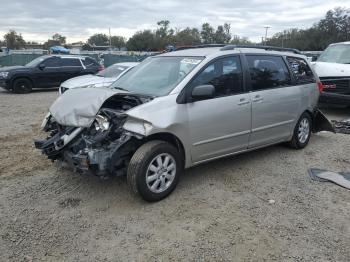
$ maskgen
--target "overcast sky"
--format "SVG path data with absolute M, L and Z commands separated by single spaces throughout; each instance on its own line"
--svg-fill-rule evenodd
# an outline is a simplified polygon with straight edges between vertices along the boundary
M 264 25 L 271 26 L 268 35 L 290 28 L 305 28 L 309 27 L 323 17 L 328 10 L 338 6 L 350 8 L 350 0 L 246 0 L 242 1 L 232 0 L 116 0 L 112 1 L 101 0 L 0 0 L 0 36 L 4 35 L 9 29 L 15 30 L 23 35 L 26 41 L 45 41 L 55 33 L 60 33 L 67 37 L 68 42 L 85 41 L 91 35 L 95 33 L 107 33 L 110 26 L 112 35 L 121 35 L 128 38 L 137 30 L 156 28 L 156 22 L 165 19 L 171 22 L 172 27 L 182 29 L 188 26 L 200 28 L 202 23 L 208 22 L 215 27 L 226 22 L 231 24 L 232 33 L 249 38 L 254 41 L 259 41 L 264 34 Z

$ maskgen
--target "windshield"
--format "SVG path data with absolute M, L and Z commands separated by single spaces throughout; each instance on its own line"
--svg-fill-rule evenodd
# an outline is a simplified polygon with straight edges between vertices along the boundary
M 320 56 L 317 60 L 317 61 L 322 62 L 337 63 L 346 64 L 350 64 L 350 45 L 343 44 L 339 44 L 337 45 L 333 45 L 328 47 Z
M 112 65 L 103 70 L 98 73 L 97 72 L 97 76 L 106 77 L 115 77 L 119 76 L 122 72 L 129 68 L 130 67 L 124 66 L 116 65 Z
M 203 60 L 203 57 L 166 57 L 159 56 L 147 59 L 139 65 L 116 81 L 112 84 L 111 88 L 121 88 L 131 92 L 154 96 L 159 96 L 166 95 L 189 73 Z
M 35 67 L 45 60 L 46 57 L 39 57 L 35 59 L 25 65 L 25 66 L 30 67 Z

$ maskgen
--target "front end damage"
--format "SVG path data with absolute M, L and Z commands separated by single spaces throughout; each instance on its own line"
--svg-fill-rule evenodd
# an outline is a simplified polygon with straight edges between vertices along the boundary
M 130 158 L 142 141 L 144 135 L 128 131 L 123 127 L 128 117 L 126 111 L 150 100 L 149 98 L 141 98 L 134 95 L 123 94 L 110 97 L 104 102 L 91 122 L 89 126 L 66 126 L 61 122 L 76 124 L 66 117 L 59 120 L 55 119 L 55 115 L 49 114 L 45 119 L 43 123 L 43 130 L 49 134 L 45 140 L 34 140 L 35 147 L 41 150 L 47 157 L 53 161 L 58 161 L 62 166 L 69 167 L 75 171 L 80 173 L 93 174 L 102 177 L 125 174 Z M 75 116 L 77 123 L 80 121 L 79 117 Z

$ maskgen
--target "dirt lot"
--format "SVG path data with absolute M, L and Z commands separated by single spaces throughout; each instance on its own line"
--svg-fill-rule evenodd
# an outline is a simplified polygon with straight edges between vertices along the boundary
M 11 261 L 176 261 L 349 261 L 350 254 L 350 191 L 333 184 L 310 181 L 307 172 L 308 167 L 317 167 L 337 171 L 350 171 L 350 135 L 323 133 L 314 135 L 306 149 L 297 151 L 279 145 L 253 152 L 212 162 L 186 171 L 177 188 L 170 197 L 158 203 L 146 203 L 131 194 L 123 178 L 106 180 L 78 175 L 58 168 L 32 147 L 32 138 L 42 136 L 39 126 L 49 106 L 56 97 L 58 92 L 37 92 L 27 95 L 14 95 L 0 90 L 0 235 L 0 261 Z M 328 111 L 332 119 L 340 119 L 350 115 L 350 110 L 333 109 Z

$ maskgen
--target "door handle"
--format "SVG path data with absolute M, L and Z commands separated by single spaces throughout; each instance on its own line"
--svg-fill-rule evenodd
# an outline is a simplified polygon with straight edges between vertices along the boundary
M 259 95 L 258 95 L 254 97 L 252 101 L 255 102 L 259 102 L 263 101 L 263 98 Z
M 243 105 L 248 104 L 251 102 L 245 99 L 246 98 L 241 98 L 239 101 L 238 105 Z

